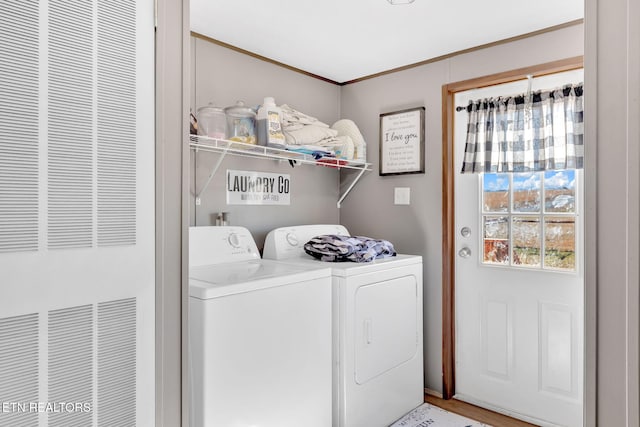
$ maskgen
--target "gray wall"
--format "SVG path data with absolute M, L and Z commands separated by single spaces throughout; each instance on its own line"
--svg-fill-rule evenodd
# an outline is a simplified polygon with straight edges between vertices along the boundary
M 640 426 L 639 403 L 639 326 L 640 208 L 640 81 L 640 29 L 637 24 L 640 13 L 640 0 L 586 0 L 585 20 L 586 25 L 585 80 L 585 113 L 587 162 L 587 227 L 590 232 L 587 236 L 587 295 L 588 325 L 597 325 L 597 336 L 590 337 L 590 347 L 597 351 L 597 360 L 587 360 L 587 386 L 588 398 L 597 402 L 595 411 L 589 414 L 589 426 Z
M 263 245 L 265 235 L 269 230 L 281 226 L 317 223 L 339 223 L 339 211 L 336 206 L 340 176 L 338 170 L 299 164 L 293 168 L 286 162 L 279 162 L 272 160 L 257 160 L 240 157 L 228 157 L 222 164 L 220 169 L 203 195 L 201 207 L 192 203 L 191 225 L 215 225 L 212 214 L 223 211 L 229 212 L 231 224 L 245 226 L 251 231 L 259 247 Z M 195 37 L 191 37 L 191 107 L 194 112 L 200 107 L 210 102 L 223 107 L 235 104 L 236 100 L 243 100 L 246 105 L 255 106 L 261 104 L 265 96 L 273 96 L 278 105 L 285 103 L 302 112 L 309 114 L 330 125 L 340 118 L 340 87 L 284 68 Z M 291 178 L 291 204 L 287 206 L 248 206 L 226 205 L 225 192 L 225 169 L 268 172 L 289 174 Z M 200 191 L 219 155 L 213 153 L 199 152 L 192 155 L 192 171 L 195 170 L 195 189 Z
M 367 142 L 368 161 L 378 166 L 378 152 L 379 114 L 419 106 L 426 106 L 426 170 L 425 174 L 380 177 L 376 171 L 367 174 L 344 203 L 340 213 L 340 220 L 352 233 L 384 238 L 393 242 L 399 252 L 423 255 L 424 262 L 425 383 L 427 388 L 442 392 L 442 280 L 442 209 L 442 86 L 446 84 L 561 59 L 582 55 L 584 46 L 582 25 L 576 25 L 545 34 L 460 55 L 407 70 L 344 86 L 341 95 L 341 116 L 357 123 Z M 411 187 L 411 204 L 406 206 L 393 205 L 394 187 Z

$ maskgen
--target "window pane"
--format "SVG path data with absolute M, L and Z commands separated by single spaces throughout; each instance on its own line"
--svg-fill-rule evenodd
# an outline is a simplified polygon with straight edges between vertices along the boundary
M 565 170 L 563 171 L 549 171 L 544 173 L 545 201 L 545 212 L 575 212 L 575 170 Z
M 541 256 L 540 252 L 541 244 L 540 221 L 540 217 L 520 216 L 514 216 L 512 228 L 513 238 L 513 265 L 527 266 L 532 267 L 539 267 L 541 264 Z
M 484 245 L 483 261 L 486 263 L 509 264 L 509 217 L 505 216 L 483 216 L 483 227 Z
M 483 197 L 483 206 L 485 212 L 508 212 L 509 208 L 509 174 L 484 174 L 482 179 Z
M 545 242 L 544 267 L 548 268 L 568 270 L 575 270 L 575 217 L 554 217 L 550 216 L 545 218 Z
M 513 211 L 518 212 L 540 212 L 541 188 L 541 173 L 515 173 L 513 176 Z

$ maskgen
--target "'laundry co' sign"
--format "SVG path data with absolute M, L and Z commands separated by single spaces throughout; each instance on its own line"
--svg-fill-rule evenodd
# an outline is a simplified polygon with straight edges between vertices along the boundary
M 279 174 L 251 171 L 247 171 L 227 170 L 226 194 L 227 204 L 234 205 L 244 204 L 249 205 L 290 205 L 290 176 L 287 174 Z

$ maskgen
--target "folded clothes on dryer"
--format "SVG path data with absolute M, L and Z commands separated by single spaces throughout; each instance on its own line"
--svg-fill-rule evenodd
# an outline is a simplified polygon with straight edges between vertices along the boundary
M 317 236 L 305 243 L 304 248 L 306 253 L 322 261 L 335 262 L 349 261 L 358 262 L 370 262 L 377 258 L 384 258 L 397 255 L 393 245 L 389 241 L 360 236 L 351 236 L 327 234 Z

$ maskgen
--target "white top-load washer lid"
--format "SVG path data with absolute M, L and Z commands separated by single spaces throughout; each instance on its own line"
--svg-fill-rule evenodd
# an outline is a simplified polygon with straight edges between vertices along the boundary
M 316 268 L 310 269 L 303 266 L 284 263 L 271 260 L 262 260 L 258 259 L 230 263 L 203 265 L 191 267 L 189 271 L 190 296 L 199 299 L 209 299 L 278 286 L 283 286 L 317 279 L 330 277 L 331 272 L 330 268 Z
M 281 263 L 271 260 L 261 260 L 253 237 L 246 228 L 233 226 L 205 226 L 203 227 L 190 227 L 189 242 L 189 270 L 190 296 L 201 299 L 207 299 L 276 286 L 280 286 L 330 276 L 330 269 L 320 265 L 313 269 Z
M 308 255 L 304 250 L 304 244 L 316 236 L 329 234 L 350 235 L 343 225 L 303 225 L 301 226 L 276 228 L 267 234 L 263 255 L 263 259 L 272 259 L 280 261 L 289 261 L 314 267 L 324 266 L 332 268 L 332 275 L 344 277 L 386 269 L 404 266 L 422 262 L 422 256 L 401 254 L 393 257 L 380 258 L 370 262 L 359 263 L 351 262 L 325 262 Z

